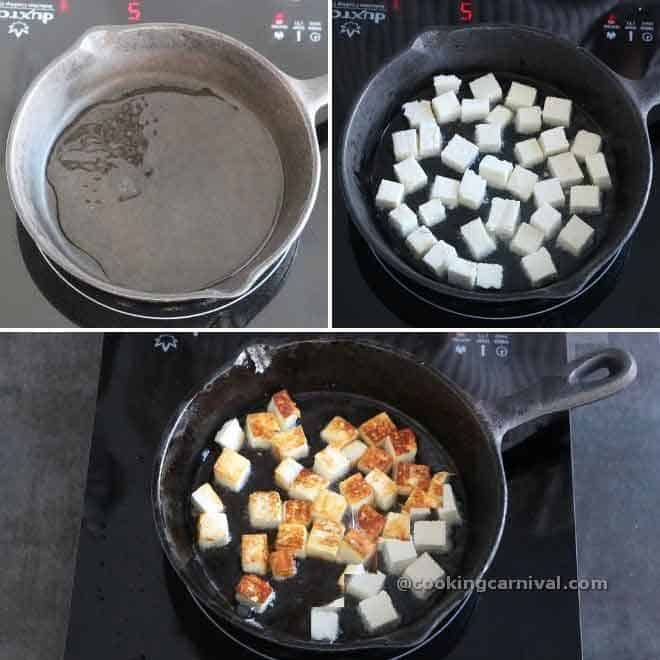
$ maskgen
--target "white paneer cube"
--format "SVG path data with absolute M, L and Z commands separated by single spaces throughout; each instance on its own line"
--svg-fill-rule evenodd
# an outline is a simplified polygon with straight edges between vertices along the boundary
M 391 575 L 401 575 L 406 568 L 417 559 L 417 552 L 415 546 L 412 541 L 408 540 L 386 539 L 383 543 L 380 548 L 384 562 L 386 572 Z
M 539 143 L 546 157 L 569 151 L 570 145 L 566 136 L 565 130 L 563 126 L 562 126 L 542 131 L 539 137 Z
M 525 256 L 534 253 L 540 248 L 543 243 L 544 238 L 544 234 L 537 228 L 528 223 L 522 223 L 519 227 L 509 246 L 512 252 L 520 256 Z
M 536 138 L 531 138 L 516 143 L 514 147 L 514 154 L 518 163 L 525 168 L 530 168 L 538 165 L 544 162 L 545 156 L 540 144 Z
M 405 238 L 416 229 L 418 228 L 418 220 L 416 215 L 405 203 L 390 211 L 389 216 L 388 215 L 390 225 L 396 234 L 401 238 Z
M 537 106 L 519 108 L 516 112 L 515 123 L 516 131 L 521 134 L 529 135 L 538 133 L 541 129 L 542 125 L 542 117 L 541 108 Z
M 505 160 L 499 159 L 491 155 L 487 155 L 481 161 L 479 165 L 479 176 L 486 180 L 487 184 L 496 189 L 506 189 L 509 178 L 513 169 L 513 164 Z
M 387 576 L 383 573 L 379 571 L 373 573 L 368 572 L 349 574 L 345 574 L 345 592 L 349 595 L 354 597 L 359 600 L 363 600 L 371 597 L 379 593 L 383 588 Z
M 256 529 L 273 529 L 279 526 L 282 521 L 282 504 L 280 496 L 277 491 L 255 491 L 249 495 L 248 502 L 248 513 L 251 526 Z
M 341 450 L 343 454 L 347 459 L 353 468 L 358 462 L 367 449 L 367 445 L 359 440 L 355 440 Z
M 340 597 L 336 599 L 325 605 L 324 607 L 330 609 L 343 609 L 345 606 L 345 599 L 344 597 Z
M 460 181 L 446 177 L 437 175 L 434 180 L 430 194 L 430 199 L 439 199 L 447 209 L 455 209 L 458 205 L 458 192 L 460 184 Z
M 604 154 L 600 152 L 598 153 L 587 156 L 585 162 L 587 171 L 593 184 L 597 186 L 602 190 L 606 191 L 612 189 L 612 181 Z
M 267 410 L 276 416 L 282 430 L 291 430 L 297 425 L 301 417 L 300 409 L 292 398 L 287 390 L 283 389 L 273 394 L 269 402 Z
M 421 259 L 431 248 L 437 241 L 437 240 L 431 231 L 426 227 L 420 227 L 407 235 L 405 242 L 407 248 L 415 257 Z
M 530 224 L 540 230 L 544 235 L 544 240 L 549 240 L 555 237 L 562 225 L 562 216 L 560 212 L 548 204 L 541 204 L 535 212 L 530 216 Z
M 444 164 L 451 169 L 462 174 L 472 165 L 478 156 L 479 150 L 477 146 L 456 133 L 447 144 L 441 153 L 441 159 Z
M 503 268 L 500 264 L 478 263 L 477 266 L 477 275 L 476 284 L 477 288 L 486 289 L 501 289 L 503 284 Z
M 576 257 L 579 257 L 588 247 L 592 241 L 595 232 L 593 228 L 576 215 L 573 215 L 557 236 L 556 245 Z
M 281 488 L 288 491 L 303 467 L 302 465 L 292 458 L 286 458 L 280 462 L 274 472 L 275 483 Z
M 381 591 L 380 593 L 364 600 L 359 604 L 358 609 L 360 617 L 368 633 L 372 634 L 387 628 L 395 628 L 400 619 L 389 595 L 386 591 Z
M 442 135 L 440 128 L 437 124 L 426 123 L 419 127 L 419 141 L 418 158 L 422 159 L 439 156 L 441 152 L 443 144 Z
M 337 583 L 341 591 L 344 592 L 346 584 L 345 585 L 346 577 L 349 575 L 362 574 L 366 572 L 365 566 L 361 563 L 355 564 L 348 564 L 338 579 Z
M 458 120 L 461 114 L 461 105 L 454 91 L 449 91 L 436 96 L 432 101 L 432 108 L 437 124 L 444 125 Z
M 398 162 L 411 158 L 417 158 L 419 153 L 418 136 L 417 129 L 410 129 L 392 133 L 393 150 L 395 159 Z
M 531 86 L 513 81 L 505 100 L 505 105 L 514 111 L 520 108 L 534 106 L 537 94 L 537 89 Z
M 462 82 L 460 78 L 453 74 L 449 75 L 442 74 L 440 75 L 434 76 L 433 81 L 436 95 L 440 95 L 449 91 L 453 91 L 454 93 L 458 93 Z
M 449 263 L 453 259 L 457 256 L 456 249 L 452 246 L 444 241 L 438 241 L 423 257 L 424 264 L 430 268 L 438 278 L 442 278 L 446 275 Z
M 477 218 L 460 227 L 461 234 L 473 259 L 477 261 L 482 261 L 496 251 L 497 247 L 495 242 L 491 236 L 486 230 L 484 224 L 480 218 Z
M 427 552 L 439 552 L 443 553 L 447 552 L 451 549 L 451 545 L 448 533 L 447 524 L 444 520 L 435 520 L 431 521 L 423 520 L 419 520 L 414 523 L 413 530 L 413 539 L 416 550 L 420 553 Z
M 461 102 L 461 122 L 466 123 L 472 123 L 484 120 L 490 111 L 490 106 L 487 99 L 463 99 Z
M 224 504 L 213 488 L 210 483 L 205 483 L 194 491 L 191 497 L 193 509 L 196 514 L 217 512 L 221 513 L 225 511 Z
M 504 240 L 510 240 L 514 235 L 517 229 L 520 218 L 520 201 L 500 198 L 492 198 L 488 221 L 486 224 L 487 231 Z
M 380 182 L 375 201 L 376 208 L 391 210 L 400 206 L 403 202 L 405 194 L 404 186 L 400 183 L 385 179 Z
M 537 208 L 544 204 L 547 204 L 555 208 L 562 208 L 565 204 L 565 196 L 559 179 L 554 178 L 540 181 L 535 184 L 533 193 L 535 203 Z
M 250 573 L 260 575 L 266 575 L 268 571 L 268 561 L 269 557 L 268 540 L 267 534 L 263 533 L 259 534 L 241 534 L 241 568 L 244 573 Z
M 543 247 L 536 252 L 526 256 L 521 259 L 521 265 L 532 286 L 537 287 L 555 278 L 557 274 L 557 271 L 551 256 L 547 249 Z
M 532 195 L 535 184 L 539 181 L 539 176 L 534 172 L 516 164 L 511 174 L 507 183 L 507 190 L 515 197 L 524 202 L 528 201 Z
M 406 194 L 411 194 L 424 188 L 428 182 L 428 177 L 426 173 L 419 163 L 413 157 L 394 164 L 395 175 L 399 181 L 404 187 Z
M 573 214 L 596 214 L 601 212 L 601 192 L 599 187 L 595 185 L 580 185 L 571 187 L 570 192 L 570 212 Z
M 482 205 L 486 193 L 487 181 L 472 170 L 469 169 L 465 171 L 459 186 L 458 196 L 459 204 L 472 210 L 476 210 Z
M 446 575 L 444 569 L 427 553 L 423 553 L 411 564 L 404 571 L 403 576 L 407 578 L 411 585 L 411 590 L 414 596 L 421 600 L 426 600 L 434 591 L 439 585 L 442 579 Z
M 550 126 L 557 126 L 568 127 L 571 121 L 572 107 L 572 101 L 568 99 L 558 97 L 546 96 L 543 109 L 543 124 Z
M 221 512 L 202 513 L 199 517 L 197 523 L 197 537 L 199 549 L 207 550 L 226 546 L 230 541 L 230 536 L 227 515 Z
M 240 451 L 245 439 L 245 434 L 237 419 L 234 418 L 225 422 L 215 436 L 215 442 L 223 447 L 227 447 L 236 451 Z
M 563 188 L 569 188 L 582 182 L 584 178 L 583 173 L 575 157 L 572 152 L 565 152 L 548 158 L 548 168 L 552 176 L 559 179 Z
M 460 288 L 473 289 L 476 283 L 477 267 L 477 263 L 457 257 L 450 261 L 448 266 L 447 273 L 449 283 Z
M 404 104 L 403 109 L 404 115 L 407 119 L 411 128 L 417 128 L 426 123 L 435 123 L 435 118 L 432 111 L 431 102 L 427 100 L 421 100 L 417 101 L 414 101 Z
M 336 608 L 326 607 L 312 607 L 310 611 L 310 621 L 311 639 L 317 641 L 335 642 L 339 636 L 339 614 Z
M 484 99 L 488 100 L 490 104 L 494 104 L 498 103 L 502 100 L 503 94 L 502 88 L 493 73 L 489 73 L 475 79 L 468 84 L 475 99 Z
M 601 150 L 602 140 L 601 136 L 592 132 L 584 130 L 578 130 L 571 147 L 571 152 L 579 162 L 584 162 L 587 156 L 595 154 Z
M 503 105 L 497 105 L 487 116 L 485 121 L 492 124 L 499 125 L 502 130 L 513 121 L 514 115 L 512 110 Z
M 418 214 L 422 224 L 428 227 L 432 227 L 442 222 L 446 219 L 446 211 L 443 202 L 439 199 L 431 199 L 418 207 Z
M 502 147 L 502 135 L 500 126 L 492 123 L 485 123 L 483 124 L 477 124 L 475 128 L 475 141 L 481 153 L 496 153 L 500 151 Z
M 314 464 L 313 469 L 330 483 L 344 477 L 350 471 L 350 462 L 339 449 L 328 445 L 326 448 L 316 453 L 314 460 Z
M 248 459 L 233 450 L 229 448 L 224 448 L 214 465 L 214 479 L 216 483 L 229 489 L 234 492 L 239 492 L 245 485 L 249 477 L 251 470 L 251 464 Z
M 462 519 L 456 503 L 455 496 L 451 484 L 445 483 L 443 484 L 442 505 L 436 509 L 438 519 L 447 523 L 447 525 L 456 525 L 462 523 Z
M 397 496 L 397 489 L 396 484 L 386 473 L 377 468 L 370 471 L 365 478 L 364 481 L 373 489 L 376 506 L 383 511 L 388 511 L 393 507 L 396 502 Z

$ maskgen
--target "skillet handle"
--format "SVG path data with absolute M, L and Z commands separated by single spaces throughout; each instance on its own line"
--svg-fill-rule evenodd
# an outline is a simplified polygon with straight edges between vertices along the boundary
M 628 89 L 645 120 L 647 119 L 648 114 L 655 106 L 660 105 L 660 53 L 656 52 L 651 61 L 644 77 L 638 80 L 633 80 L 625 78 L 617 74 L 623 85 Z
M 485 406 L 486 412 L 495 428 L 495 434 L 500 447 L 505 433 L 513 428 L 547 414 L 567 410 L 603 399 L 616 393 L 625 388 L 635 380 L 637 373 L 637 366 L 634 358 L 629 352 L 615 348 L 608 348 L 581 357 L 559 368 L 555 375 L 547 376 L 533 385 L 519 392 L 500 398 Z M 593 375 L 604 368 L 608 374 L 597 377 Z
M 302 102 L 310 119 L 316 126 L 320 126 L 328 121 L 329 83 L 329 79 L 328 74 L 314 78 L 308 79 L 299 79 L 287 76 L 290 83 L 296 91 Z

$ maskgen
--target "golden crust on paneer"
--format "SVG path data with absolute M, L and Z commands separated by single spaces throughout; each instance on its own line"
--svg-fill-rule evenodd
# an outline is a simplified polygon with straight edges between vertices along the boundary
M 365 563 L 373 556 L 377 548 L 376 542 L 365 532 L 359 529 L 353 528 L 348 531 L 342 540 L 340 544 L 337 556 L 337 561 L 348 563 Z
M 327 519 L 317 519 L 313 524 L 307 543 L 306 551 L 308 557 L 314 557 L 330 561 L 336 561 L 338 550 L 345 531 L 344 525 Z
M 358 528 L 362 531 L 370 538 L 375 541 L 381 533 L 385 524 L 385 517 L 369 505 L 363 505 L 357 513 L 356 522 Z
M 343 495 L 329 490 L 326 490 L 321 492 L 312 505 L 312 516 L 313 520 L 322 519 L 327 519 L 337 522 L 341 522 L 347 507 L 347 502 Z
M 339 487 L 340 493 L 344 496 L 352 511 L 356 511 L 365 504 L 372 504 L 374 500 L 374 490 L 365 480 L 362 474 L 357 473 L 339 483 Z
M 342 454 L 347 458 L 351 466 L 354 467 L 367 449 L 367 445 L 359 440 L 355 440 L 346 446 L 341 450 Z
M 295 576 L 297 572 L 297 567 L 294 554 L 289 550 L 275 550 L 270 554 L 269 561 L 272 575 L 274 580 L 283 580 Z
M 335 416 L 324 428 L 320 434 L 322 440 L 328 444 L 338 449 L 342 449 L 358 438 L 359 433 L 358 429 L 345 419 L 339 416 Z
M 442 507 L 444 486 L 450 476 L 450 473 L 446 471 L 440 471 L 432 476 L 427 492 L 434 502 L 433 507 Z
M 273 413 L 276 417 L 281 428 L 284 429 L 290 429 L 295 426 L 301 415 L 300 410 L 297 405 L 291 397 L 285 388 L 273 394 L 267 408 L 269 412 Z
M 274 591 L 268 582 L 253 574 L 249 574 L 242 576 L 235 590 L 235 595 L 237 602 L 252 608 L 258 613 L 263 613 L 274 597 Z
M 272 437 L 281 430 L 279 423 L 275 415 L 269 412 L 258 412 L 246 415 L 245 430 L 249 446 L 254 449 L 269 449 Z
M 396 466 L 395 473 L 395 479 L 397 486 L 398 494 L 409 496 L 414 488 L 419 488 L 425 491 L 428 490 L 431 481 L 430 468 L 425 465 L 402 462 Z
M 306 526 L 298 523 L 283 523 L 279 525 L 275 543 L 276 550 L 288 550 L 292 552 L 296 558 L 306 558 L 306 549 L 308 534 Z
M 303 468 L 303 466 L 292 458 L 286 458 L 279 463 L 274 472 L 275 483 L 284 490 L 288 490 L 297 476 Z
M 398 493 L 396 484 L 389 476 L 379 469 L 374 469 L 366 476 L 365 480 L 373 489 L 376 506 L 383 511 L 388 511 L 395 505 Z
M 435 498 L 426 491 L 425 491 L 420 488 L 414 488 L 403 505 L 401 510 L 410 514 L 412 519 L 429 515 L 431 508 L 437 507 Z
M 292 499 L 284 501 L 283 505 L 283 523 L 296 523 L 308 526 L 312 520 L 312 502 L 300 499 Z
M 386 412 L 382 412 L 371 418 L 360 425 L 359 430 L 360 437 L 370 446 L 378 446 L 384 441 L 386 437 L 393 435 L 397 430 L 397 428 L 389 416 Z
M 271 438 L 271 447 L 274 455 L 277 460 L 281 461 L 287 457 L 295 459 L 303 458 L 307 456 L 309 452 L 309 446 L 302 426 L 297 426 L 289 430 L 284 430 L 277 433 Z
M 331 482 L 344 477 L 350 471 L 350 462 L 338 448 L 329 445 L 315 454 L 313 470 Z
M 294 480 L 289 491 L 290 496 L 295 499 L 303 499 L 313 502 L 323 490 L 327 489 L 329 484 L 327 480 L 322 477 L 311 470 L 303 468 L 298 474 Z
M 217 484 L 224 486 L 235 492 L 239 492 L 243 487 L 247 481 L 251 470 L 251 465 L 249 460 L 235 451 L 229 448 L 224 448 L 213 466 L 214 478 Z
M 408 428 L 403 428 L 385 439 L 382 446 L 392 457 L 395 465 L 400 462 L 413 462 L 416 456 L 417 450 L 417 444 L 416 437 L 413 431 Z
M 382 537 L 385 538 L 403 540 L 410 540 L 411 536 L 410 523 L 410 516 L 406 513 L 397 513 L 391 512 L 387 514 L 384 528 L 382 533 Z
M 366 450 L 357 463 L 357 468 L 362 472 L 366 474 L 375 469 L 378 469 L 385 473 L 388 473 L 392 467 L 393 463 L 392 456 L 383 449 L 375 446 L 371 446 Z
M 248 511 L 251 526 L 257 529 L 273 529 L 277 527 L 282 520 L 282 504 L 279 492 L 275 491 L 255 491 L 249 495 L 248 504 Z
M 243 572 L 264 575 L 268 572 L 268 558 L 269 554 L 268 547 L 268 535 L 263 534 L 243 534 L 241 537 L 241 563 Z

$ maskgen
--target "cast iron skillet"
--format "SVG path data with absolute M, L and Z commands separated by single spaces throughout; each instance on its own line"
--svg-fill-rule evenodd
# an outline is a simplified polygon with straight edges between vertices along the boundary
M 589 403 L 618 392 L 636 378 L 636 363 L 629 353 L 616 349 L 603 350 L 564 366 L 526 390 L 493 402 L 476 402 L 445 377 L 402 351 L 341 339 L 299 341 L 275 347 L 253 346 L 212 376 L 192 397 L 183 403 L 169 424 L 155 462 L 152 497 L 156 528 L 166 556 L 192 594 L 211 614 L 248 634 L 300 651 L 355 652 L 386 647 L 407 648 L 418 644 L 467 596 L 467 591 L 438 592 L 427 610 L 389 634 L 340 641 L 331 645 L 310 641 L 306 625 L 309 607 L 320 601 L 304 602 L 305 596 L 288 594 L 282 598 L 303 598 L 293 604 L 291 615 L 301 620 L 300 634 L 291 634 L 268 625 L 268 616 L 257 617 L 257 624 L 240 617 L 235 610 L 232 584 L 223 584 L 227 559 L 210 562 L 197 552 L 190 512 L 190 495 L 204 471 L 208 475 L 215 455 L 209 456 L 213 435 L 224 420 L 263 408 L 272 392 L 286 386 L 296 399 L 304 401 L 303 413 L 331 400 L 341 400 L 343 414 L 348 418 L 363 411 L 366 401 L 374 410 L 383 409 L 413 425 L 419 437 L 448 457 L 448 465 L 453 466 L 460 485 L 458 497 L 468 523 L 461 528 L 467 537 L 458 541 L 463 548 L 450 574 L 479 579 L 488 568 L 498 547 L 506 515 L 507 489 L 501 454 L 503 436 L 508 430 L 542 415 Z M 233 511 L 229 516 L 235 530 L 244 512 Z M 230 561 L 240 566 L 238 550 Z M 276 589 L 285 589 L 284 583 L 274 583 Z M 325 593 L 326 603 L 334 595 Z
M 653 163 L 646 121 L 648 113 L 660 100 L 660 75 L 653 66 L 643 81 L 628 81 L 618 76 L 588 51 L 561 37 L 535 28 L 501 25 L 471 27 L 440 27 L 423 32 L 404 50 L 384 65 L 370 80 L 356 102 L 347 122 L 338 153 L 340 182 L 351 217 L 363 237 L 381 259 L 415 283 L 442 294 L 474 301 L 498 303 L 537 299 L 565 299 L 578 293 L 598 270 L 607 263 L 632 235 L 645 208 L 651 184 Z M 401 110 L 401 105 L 417 95 L 419 90 L 430 85 L 434 74 L 445 72 L 466 76 L 490 71 L 504 73 L 556 88 L 572 99 L 601 129 L 605 143 L 611 150 L 615 167 L 613 177 L 616 182 L 608 222 L 608 231 L 594 251 L 569 275 L 540 288 L 515 291 L 470 291 L 453 287 L 415 269 L 392 249 L 380 225 L 373 202 L 374 192 L 368 186 L 374 154 L 384 129 Z

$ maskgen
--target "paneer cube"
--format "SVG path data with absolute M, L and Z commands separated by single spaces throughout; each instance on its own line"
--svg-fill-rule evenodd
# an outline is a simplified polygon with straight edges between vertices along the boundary
M 573 214 L 596 214 L 601 212 L 601 193 L 599 187 L 595 185 L 580 185 L 571 187 L 570 192 L 570 212 Z
M 209 483 L 205 483 L 196 489 L 192 494 L 191 498 L 194 512 L 197 514 L 214 512 L 221 513 L 225 511 L 224 504 L 213 488 Z
M 355 440 L 341 450 L 344 455 L 348 460 L 351 466 L 354 467 L 367 449 L 367 445 L 358 440 Z
M 487 155 L 481 161 L 479 165 L 479 175 L 486 181 L 488 185 L 496 189 L 506 189 L 507 183 L 513 169 L 513 164 L 505 160 L 498 159 L 491 155 Z
M 364 505 L 358 510 L 356 520 L 357 527 L 373 541 L 375 542 L 381 534 L 385 524 L 385 517 L 369 505 Z
M 530 224 L 542 232 L 546 241 L 554 238 L 560 229 L 562 224 L 562 217 L 561 213 L 551 206 L 547 204 L 541 204 L 530 218 Z
M 374 494 L 374 500 L 378 508 L 384 511 L 390 510 L 396 502 L 397 492 L 396 483 L 381 469 L 375 468 L 366 476 L 365 481 L 373 490 Z
M 438 519 L 447 523 L 447 525 L 452 525 L 461 524 L 462 520 L 451 484 L 444 483 L 442 487 L 442 495 L 441 504 L 436 510 Z
M 261 412 L 247 415 L 245 428 L 249 446 L 253 449 L 261 450 L 266 449 L 270 449 L 273 436 L 282 430 L 276 416 L 270 412 Z
M 398 494 L 408 496 L 414 488 L 419 488 L 423 490 L 428 490 L 431 478 L 430 469 L 427 465 L 408 463 L 399 463 L 396 468 L 395 478 Z
M 337 561 L 351 564 L 360 563 L 364 564 L 374 556 L 377 548 L 376 542 L 366 533 L 360 529 L 352 528 L 346 533 L 340 544 L 337 556 Z
M 477 263 L 477 270 L 476 287 L 484 289 L 501 289 L 503 284 L 503 266 L 498 264 L 482 263 Z
M 287 550 L 293 553 L 295 557 L 303 559 L 307 556 L 306 552 L 308 537 L 307 527 L 303 524 L 295 523 L 283 523 L 279 525 L 275 543 L 276 550 Z
M 514 147 L 514 154 L 518 163 L 525 168 L 530 168 L 539 165 L 544 162 L 545 156 L 540 144 L 536 138 L 531 138 L 516 143 Z
M 502 88 L 493 73 L 488 73 L 471 81 L 469 84 L 470 89 L 475 99 L 487 99 L 491 105 L 498 103 L 502 100 L 503 94 Z
M 466 123 L 472 123 L 484 120 L 490 111 L 490 105 L 487 99 L 463 99 L 461 102 L 461 122 Z
M 443 144 L 442 134 L 438 125 L 434 123 L 427 123 L 420 126 L 418 130 L 419 134 L 419 139 L 418 158 L 421 159 L 440 156 Z
M 585 162 L 587 171 L 593 184 L 597 186 L 602 190 L 606 191 L 612 189 L 612 181 L 604 154 L 600 152 L 598 153 L 587 156 Z
M 422 224 L 428 227 L 432 227 L 443 222 L 446 218 L 446 211 L 443 202 L 439 199 L 430 199 L 429 201 L 422 204 L 418 207 L 418 214 Z
M 574 185 L 580 184 L 584 178 L 583 173 L 579 165 L 572 152 L 565 152 L 548 158 L 548 168 L 552 176 L 559 179 L 563 188 L 569 188 Z
M 510 240 L 514 235 L 518 227 L 520 216 L 520 201 L 500 198 L 497 197 L 492 199 L 488 221 L 485 226 L 487 231 L 504 240 Z
M 282 521 L 282 504 L 280 496 L 277 491 L 255 491 L 249 495 L 248 504 L 248 511 L 251 526 L 256 529 L 275 529 Z
M 406 103 L 403 107 L 404 115 L 408 120 L 411 128 L 417 128 L 426 123 L 435 123 L 435 118 L 432 109 L 430 100 L 419 100 Z
M 460 117 L 461 111 L 461 105 L 454 91 L 448 91 L 435 97 L 432 101 L 432 109 L 436 120 L 438 124 L 443 125 L 456 121 Z
M 274 456 L 279 462 L 287 458 L 299 459 L 308 456 L 309 452 L 309 446 L 302 426 L 296 426 L 294 428 L 276 433 L 271 440 L 271 448 Z
M 439 507 L 442 505 L 444 492 L 444 486 L 447 485 L 447 481 L 450 475 L 448 471 L 441 471 L 435 474 L 434 474 L 430 482 L 427 492 L 428 496 L 432 499 L 434 507 Z
M 379 571 L 372 573 L 367 572 L 358 574 L 347 575 L 345 579 L 345 590 L 347 594 L 359 600 L 363 600 L 373 596 L 382 591 L 386 577 L 384 573 Z
M 300 410 L 297 405 L 291 397 L 287 390 L 282 390 L 273 394 L 269 403 L 267 410 L 275 415 L 282 430 L 286 430 L 293 429 L 299 422 L 301 415 Z
M 601 136 L 592 132 L 584 130 L 579 130 L 574 139 L 571 149 L 571 153 L 574 155 L 578 162 L 584 162 L 588 156 L 598 153 L 601 150 L 602 140 Z
M 557 236 L 556 245 L 576 257 L 581 256 L 591 243 L 595 233 L 593 228 L 576 215 L 573 215 Z
M 524 107 L 520 108 L 516 111 L 515 124 L 516 131 L 520 134 L 530 135 L 538 133 L 541 129 L 542 125 L 542 117 L 541 108 L 537 106 L 530 107 Z
M 344 597 L 340 597 L 336 599 L 325 605 L 324 607 L 330 609 L 343 609 L 345 606 L 345 599 Z
M 419 553 L 428 552 L 440 552 L 444 553 L 450 551 L 451 545 L 447 528 L 447 523 L 443 520 L 435 520 L 431 521 L 423 520 L 419 520 L 414 523 L 413 532 L 413 539 L 415 547 Z
M 449 264 L 457 255 L 456 249 L 452 246 L 444 241 L 438 241 L 433 246 L 424 256 L 422 260 L 427 267 L 431 269 L 436 276 L 440 278 L 444 277 L 447 272 Z
M 462 174 L 472 165 L 478 156 L 479 150 L 477 146 L 456 133 L 449 141 L 441 153 L 441 160 L 446 166 L 455 171 Z
M 312 504 L 312 516 L 313 520 L 324 519 L 330 520 L 336 522 L 341 522 L 347 507 L 347 502 L 343 495 L 329 490 L 326 490 L 321 492 Z
M 266 575 L 268 571 L 268 560 L 269 554 L 267 533 L 259 534 L 243 534 L 241 537 L 241 564 L 243 573 L 250 573 L 260 575 Z
M 320 434 L 321 439 L 329 445 L 341 450 L 342 449 L 356 440 L 359 434 L 358 429 L 345 419 L 339 416 L 335 416 L 330 421 L 323 429 Z
M 521 263 L 523 269 L 532 286 L 540 286 L 553 279 L 557 276 L 557 270 L 550 254 L 546 248 L 543 247 L 536 252 L 522 258 Z
M 324 478 L 311 470 L 304 468 L 298 473 L 289 490 L 289 494 L 292 498 L 313 501 L 317 498 L 321 491 L 327 489 L 329 482 Z
M 545 156 L 547 157 L 568 151 L 570 147 L 565 131 L 564 126 L 554 128 L 542 131 L 539 137 L 539 142 Z
M 251 465 L 249 460 L 230 448 L 224 448 L 214 465 L 214 479 L 217 484 L 225 487 L 234 492 L 239 492 L 243 487 L 249 478 L 251 470 Z
M 401 238 L 405 238 L 419 227 L 416 214 L 404 203 L 393 210 L 389 213 L 389 223 L 395 233 Z
M 344 592 L 346 584 L 345 583 L 347 576 L 352 575 L 362 574 L 366 572 L 364 565 L 360 563 L 361 564 L 348 564 L 340 576 L 337 583 L 341 591 Z
M 414 488 L 403 505 L 401 510 L 408 513 L 412 521 L 428 518 L 436 501 L 426 491 L 419 488 Z
M 460 288 L 472 289 L 476 286 L 477 267 L 476 263 L 457 257 L 449 262 L 447 270 L 448 279 L 449 283 Z
M 392 133 L 392 139 L 394 156 L 396 163 L 410 158 L 417 159 L 419 155 L 418 134 L 415 128 L 401 131 Z
M 388 437 L 396 433 L 397 427 L 386 412 L 381 412 L 362 423 L 359 427 L 359 435 L 366 444 L 370 446 L 378 446 Z
M 445 576 L 445 570 L 427 553 L 423 553 L 403 571 L 403 576 L 407 578 L 412 586 L 411 590 L 414 596 L 421 600 L 426 600 L 433 593 L 435 588 Z
M 497 247 L 495 242 L 491 236 L 486 230 L 481 218 L 477 218 L 460 227 L 460 231 L 463 238 L 473 259 L 477 261 L 482 261 L 496 251 Z
M 291 487 L 294 481 L 303 468 L 303 466 L 292 458 L 285 458 L 277 467 L 274 472 L 275 483 L 281 488 L 288 491 Z
M 392 210 L 400 206 L 403 202 L 405 194 L 404 186 L 401 183 L 385 179 L 381 179 L 375 200 L 376 207 L 380 209 Z
M 550 96 L 546 96 L 543 109 L 543 121 L 545 125 L 552 126 L 558 126 L 567 127 L 571 124 L 572 105 L 572 101 L 568 99 L 564 98 Z
M 463 175 L 459 188 L 458 196 L 459 204 L 473 210 L 477 210 L 482 205 L 486 193 L 487 181 L 472 170 L 468 169 Z
M 412 194 L 424 188 L 428 182 L 428 177 L 426 173 L 419 163 L 411 157 L 394 164 L 394 171 L 398 181 L 403 185 L 406 194 Z
M 440 75 L 434 76 L 433 80 L 435 91 L 438 96 L 449 91 L 453 91 L 454 93 L 458 93 L 462 82 L 460 78 L 452 74 L 450 75 L 442 74 Z
M 417 452 L 417 443 L 415 433 L 410 428 L 404 428 L 389 436 L 385 440 L 382 447 L 392 456 L 394 465 L 402 461 L 409 462 L 413 462 Z
M 421 259 L 431 248 L 437 241 L 433 233 L 425 226 L 417 228 L 407 236 L 405 240 L 405 245 L 412 255 L 419 259 Z
M 274 580 L 281 581 L 295 576 L 297 572 L 297 567 L 294 555 L 290 550 L 276 550 L 269 554 L 270 569 Z
M 460 184 L 460 181 L 439 175 L 435 177 L 430 194 L 430 199 L 439 199 L 447 209 L 455 209 L 458 205 L 458 192 Z
M 307 526 L 312 522 L 312 502 L 305 500 L 292 499 L 284 501 L 283 505 L 283 523 L 295 523 Z
M 363 506 L 367 504 L 371 505 L 374 501 L 374 490 L 365 480 L 362 474 L 357 473 L 340 482 L 339 487 L 340 492 L 344 496 L 348 503 L 351 511 L 357 511 Z
M 538 208 L 544 204 L 550 205 L 555 208 L 562 208 L 565 204 L 565 196 L 559 179 L 552 179 L 541 180 L 535 184 L 533 193 L 535 203 Z
M 391 598 L 387 592 L 382 591 L 379 593 L 369 598 L 363 600 L 359 603 L 358 610 L 365 629 L 371 634 L 378 632 L 384 629 L 396 627 L 400 619 L 398 614 L 392 602 Z
M 236 600 L 239 604 L 250 608 L 258 614 L 262 614 L 273 601 L 275 597 L 275 593 L 269 583 L 256 575 L 247 574 L 242 576 L 236 588 L 235 595 Z
M 520 256 L 525 256 L 534 253 L 542 246 L 544 239 L 544 235 L 542 231 L 528 223 L 522 223 L 519 227 L 514 237 L 509 246 L 512 252 Z
M 485 122 L 497 125 L 502 129 L 503 129 L 511 123 L 514 117 L 514 114 L 512 110 L 503 105 L 497 105 L 487 116 Z
M 417 552 L 415 546 L 412 541 L 406 540 L 388 539 L 381 545 L 381 551 L 387 574 L 400 576 L 408 566 L 414 562 L 417 558 Z
M 502 133 L 499 124 L 485 123 L 483 124 L 477 124 L 475 128 L 475 141 L 481 153 L 496 153 L 502 150 Z
M 410 540 L 411 536 L 411 520 L 409 514 L 405 512 L 399 513 L 391 512 L 387 514 L 385 525 L 381 536 L 385 539 L 389 539 Z
M 378 469 L 387 474 L 391 470 L 393 463 L 392 456 L 382 448 L 373 446 L 368 448 L 366 452 L 362 456 L 357 463 L 357 467 L 362 473 L 367 474 L 373 470 Z
M 307 543 L 306 552 L 308 557 L 313 557 L 329 561 L 336 561 L 339 547 L 345 531 L 344 525 L 327 519 L 318 519 L 314 521 Z
M 310 611 L 310 621 L 311 639 L 317 641 L 335 642 L 340 635 L 339 615 L 336 609 L 327 607 L 312 607 Z
M 528 201 L 532 195 L 534 186 L 539 180 L 539 176 L 534 172 L 516 164 L 511 174 L 507 183 L 507 190 L 515 197 L 524 202 Z
M 215 436 L 215 442 L 223 447 L 227 447 L 236 451 L 240 451 L 245 439 L 245 434 L 239 423 L 238 419 L 234 418 L 225 422 Z
M 342 453 L 340 449 L 330 445 L 315 455 L 313 469 L 330 483 L 342 478 L 347 475 L 351 467 L 349 461 Z
M 198 545 L 201 550 L 208 550 L 226 546 L 231 541 L 227 517 L 225 513 L 217 512 L 202 513 L 197 520 L 197 537 Z
M 529 107 L 534 106 L 537 94 L 537 89 L 531 86 L 513 81 L 505 100 L 505 105 L 512 110 L 516 110 L 523 107 Z

